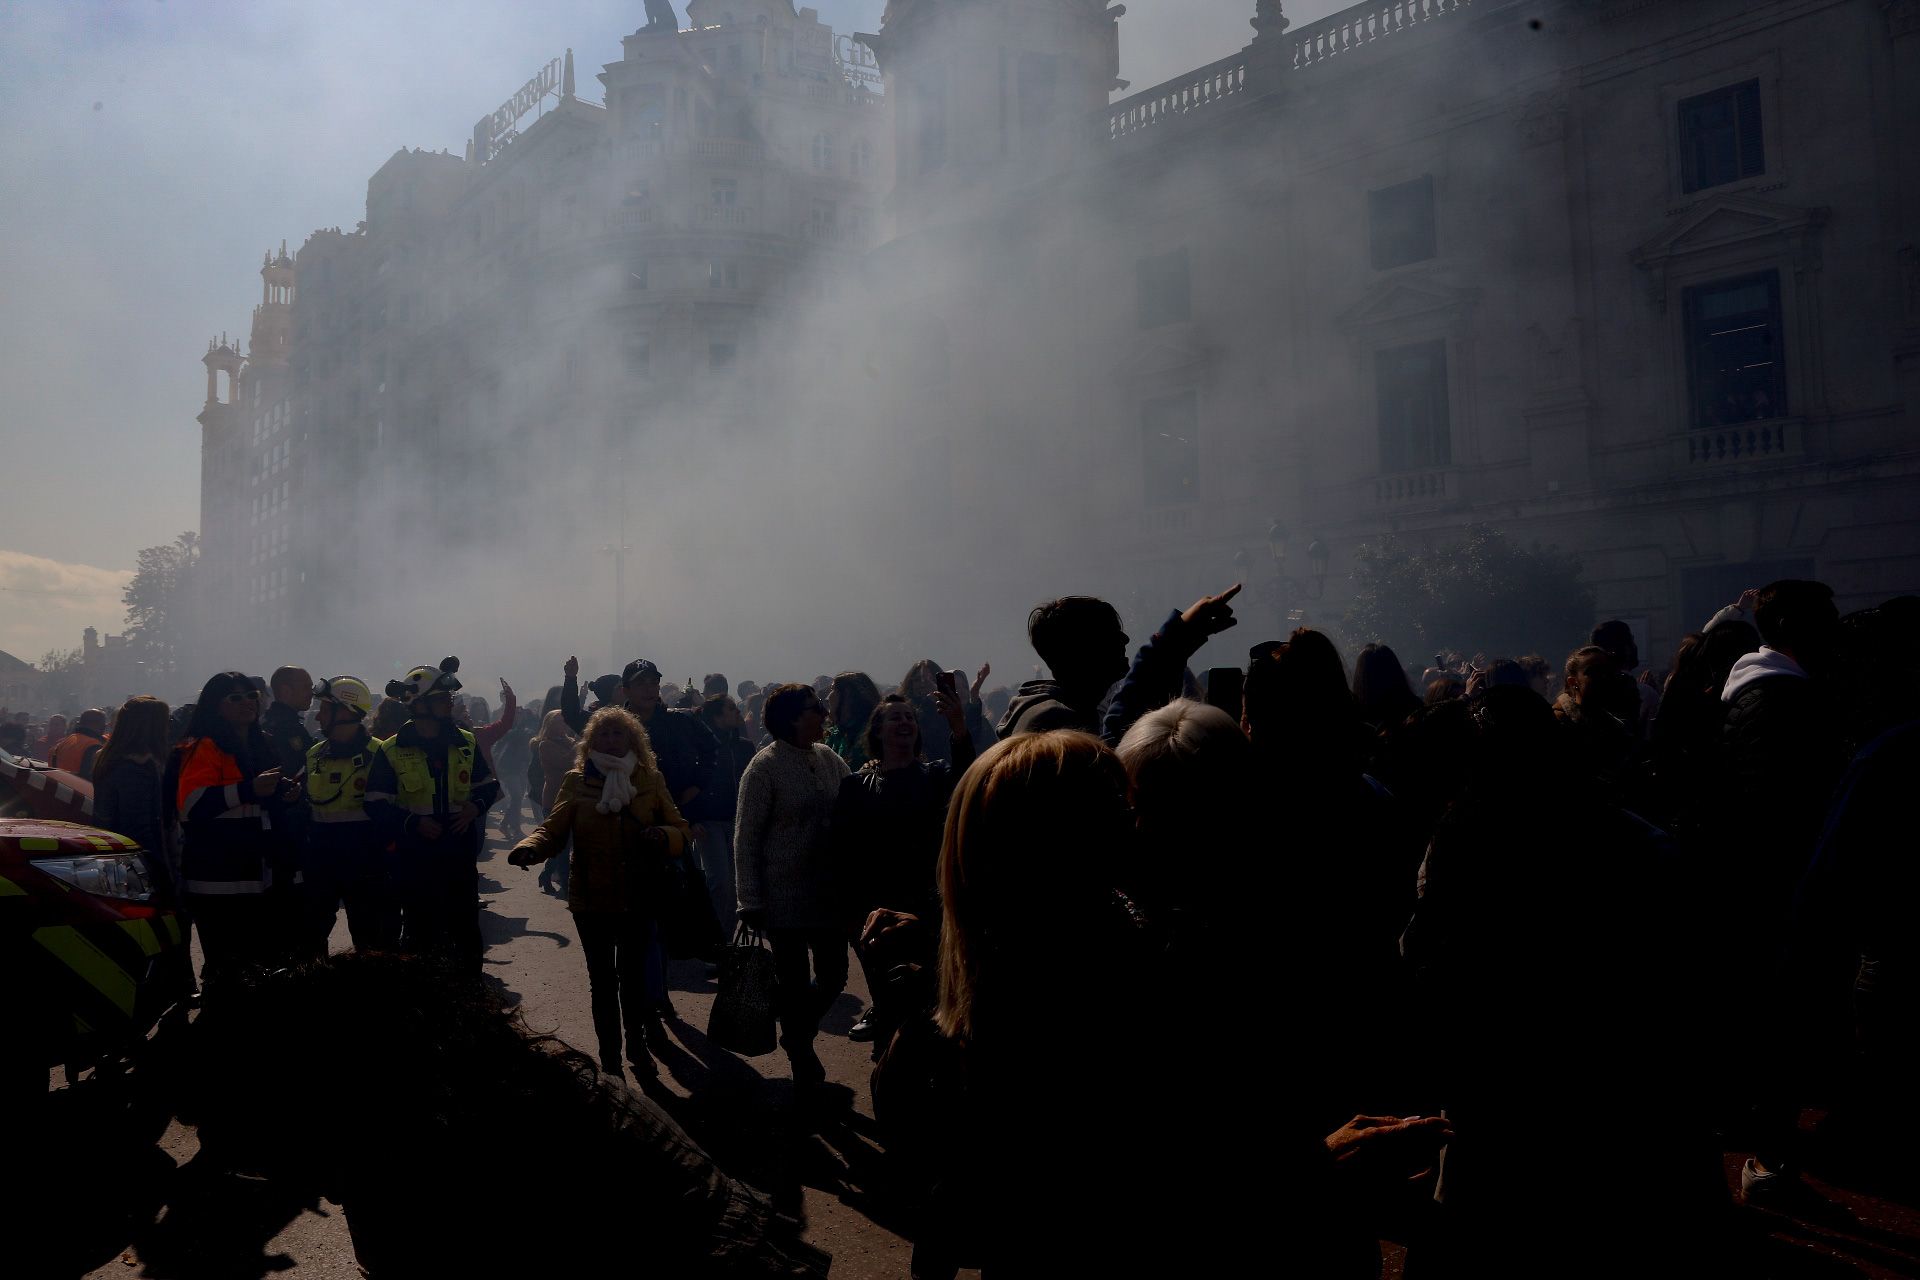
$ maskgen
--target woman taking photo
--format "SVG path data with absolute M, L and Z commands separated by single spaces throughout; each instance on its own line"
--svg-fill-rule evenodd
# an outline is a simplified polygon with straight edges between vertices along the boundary
M 735 877 L 740 921 L 765 932 L 775 958 L 781 1041 L 791 1063 L 796 1094 L 807 1095 L 825 1081 L 825 1070 L 812 1047 L 821 1018 L 844 988 L 847 975 L 846 911 L 827 838 L 829 818 L 842 779 L 848 776 L 847 764 L 824 743 L 825 708 L 812 686 L 786 683 L 769 693 L 765 711 L 767 728 L 775 741 L 753 757 L 742 777 L 735 824 Z
M 564 775 L 545 820 L 509 855 L 513 865 L 524 867 L 544 861 L 572 844 L 574 863 L 568 898 L 587 963 L 593 1016 L 602 1071 L 620 1078 L 623 1023 L 628 1063 L 641 1083 L 657 1078 L 658 1070 L 647 1048 L 646 1033 L 652 1010 L 646 994 L 645 963 L 661 879 L 656 870 L 658 858 L 683 856 L 690 828 L 674 805 L 641 724 L 625 707 L 606 707 L 594 712 L 585 726 L 573 769 Z
M 258 724 L 260 694 L 251 680 L 240 672 L 223 672 L 209 679 L 199 696 L 187 735 L 176 748 L 177 782 L 174 797 L 183 830 L 181 872 L 187 903 L 201 935 L 207 978 L 249 964 L 272 964 L 285 957 L 294 938 L 292 917 L 281 919 L 272 896 L 274 859 L 279 847 L 275 824 L 297 792 L 297 784 L 281 775 L 271 744 Z M 291 884 L 281 890 L 291 896 Z
M 952 762 L 924 760 L 920 728 L 913 704 L 904 695 L 889 695 L 873 710 L 863 736 L 863 753 L 870 763 L 841 782 L 831 822 L 836 864 L 845 870 L 850 920 L 857 934 L 873 911 L 881 909 L 933 920 L 940 912 L 936 873 L 948 802 L 957 780 L 975 760 L 961 705 L 943 691 L 935 692 L 936 708 L 951 730 Z M 884 973 L 867 967 L 867 952 L 859 952 L 873 1004 L 849 1032 L 849 1039 L 884 1046 L 906 1011 L 885 996 Z
M 834 677 L 826 698 L 827 722 L 826 744 L 845 760 L 850 770 L 859 770 L 870 758 L 865 743 L 866 731 L 873 712 L 881 699 L 872 678 L 864 672 L 844 671 Z

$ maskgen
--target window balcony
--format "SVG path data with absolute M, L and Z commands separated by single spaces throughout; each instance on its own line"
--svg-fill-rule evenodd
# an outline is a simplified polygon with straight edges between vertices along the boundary
M 757 164 L 765 161 L 765 147 L 759 142 L 709 139 L 696 139 L 691 144 L 691 154 L 696 160 L 717 164 Z
M 1395 511 L 1436 507 L 1454 501 L 1457 496 L 1457 473 L 1450 468 L 1431 468 L 1378 476 L 1373 482 L 1374 501 L 1377 508 Z
M 1796 419 L 1775 418 L 1731 425 L 1694 428 L 1685 433 L 1681 456 L 1687 468 L 1718 467 L 1742 463 L 1782 461 L 1804 457 L 1804 425 Z
M 746 230 L 753 226 L 756 220 L 753 209 L 745 206 L 709 204 L 698 206 L 698 221 L 702 226 L 719 227 Z

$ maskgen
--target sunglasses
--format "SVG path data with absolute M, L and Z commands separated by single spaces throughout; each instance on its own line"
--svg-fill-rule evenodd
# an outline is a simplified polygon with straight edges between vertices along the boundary
M 239 692 L 231 693 L 225 696 L 225 701 L 232 702 L 257 701 L 259 696 L 258 691 L 251 690 L 243 693 Z

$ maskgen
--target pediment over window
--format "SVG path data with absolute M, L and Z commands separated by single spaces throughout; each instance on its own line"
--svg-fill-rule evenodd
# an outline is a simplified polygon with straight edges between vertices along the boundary
M 1745 196 L 1727 196 L 1707 201 L 1681 217 L 1663 233 L 1637 248 L 1631 259 L 1642 268 L 1695 253 L 1703 253 L 1745 243 L 1780 238 L 1802 239 L 1825 223 L 1829 211 L 1824 207 L 1802 207 L 1776 203 Z
M 1382 281 L 1370 287 L 1355 304 L 1337 317 L 1337 322 L 1342 329 L 1354 332 L 1424 317 L 1459 315 L 1478 297 L 1479 290 L 1450 286 L 1419 278 L 1402 278 Z

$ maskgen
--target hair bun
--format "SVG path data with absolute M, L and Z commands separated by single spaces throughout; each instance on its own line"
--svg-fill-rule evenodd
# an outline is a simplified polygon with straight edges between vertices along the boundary
M 459 669 L 459 659 L 456 657 L 448 657 L 441 660 L 439 667 L 440 670 L 447 673 L 456 673 Z

